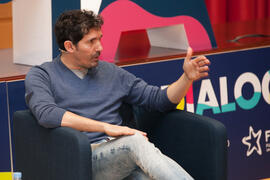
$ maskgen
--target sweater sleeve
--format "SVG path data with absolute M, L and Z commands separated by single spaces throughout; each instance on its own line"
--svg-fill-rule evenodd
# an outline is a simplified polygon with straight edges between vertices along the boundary
M 40 67 L 33 67 L 29 72 L 26 77 L 25 82 L 25 87 L 26 93 L 25 95 L 26 103 L 31 111 L 34 115 L 38 121 L 41 126 L 48 128 L 53 128 L 61 126 L 62 117 L 66 110 L 59 108 L 55 102 L 52 91 L 50 87 L 50 78 L 46 71 Z
M 121 76 L 123 87 L 127 90 L 128 90 L 125 100 L 128 103 L 137 105 L 142 106 L 148 109 L 149 110 L 157 110 L 162 112 L 174 109 L 177 106 L 168 99 L 167 92 L 167 88 L 165 89 L 161 89 L 160 87 L 149 85 L 144 81 L 141 79 L 136 77 L 132 74 L 122 69 L 121 72 Z

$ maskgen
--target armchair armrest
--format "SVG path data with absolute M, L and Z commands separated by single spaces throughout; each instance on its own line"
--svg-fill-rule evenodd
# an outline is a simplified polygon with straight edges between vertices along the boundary
M 70 180 L 78 179 L 83 180 L 90 180 L 92 175 L 91 156 L 91 148 L 87 136 L 80 132 L 71 128 L 63 127 L 48 129 L 40 126 L 29 110 L 15 112 L 13 118 L 13 127 L 15 163 L 16 170 L 22 172 L 24 179 L 33 180 L 39 179 L 40 180 L 57 180 L 61 179 Z
M 194 179 L 207 180 L 223 180 L 227 179 L 227 135 L 225 126 L 220 122 L 211 118 L 184 111 L 176 110 L 168 113 L 148 112 L 140 108 L 135 108 L 135 119 L 140 129 L 145 130 L 148 134 L 149 138 L 162 152 L 170 157 L 180 164 Z

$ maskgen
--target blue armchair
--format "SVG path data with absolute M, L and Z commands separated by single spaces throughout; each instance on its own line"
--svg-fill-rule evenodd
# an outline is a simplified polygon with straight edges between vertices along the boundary
M 141 108 L 136 107 L 132 108 L 128 107 L 121 108 L 121 114 L 124 119 L 129 119 L 125 123 L 130 126 L 136 126 L 140 129 L 148 133 L 149 140 L 155 144 L 162 152 L 176 161 L 197 180 L 227 180 L 227 139 L 226 130 L 223 124 L 213 119 L 187 112 L 177 110 L 165 113 L 153 112 L 149 112 Z M 39 125 L 29 110 L 15 112 L 13 118 L 13 125 L 15 165 L 15 170 L 23 172 L 23 179 L 30 180 L 91 180 L 91 148 L 85 134 L 71 128 L 63 127 L 52 129 L 47 129 Z M 130 120 L 135 118 L 135 121 Z

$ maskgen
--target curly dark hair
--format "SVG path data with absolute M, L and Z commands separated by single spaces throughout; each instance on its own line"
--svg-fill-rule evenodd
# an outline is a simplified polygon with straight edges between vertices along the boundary
M 84 35 L 88 33 L 92 28 L 96 28 L 100 29 L 103 24 L 103 20 L 101 16 L 100 15 L 96 15 L 93 11 L 81 10 L 70 10 L 62 13 L 58 18 L 55 24 L 54 30 L 56 38 L 58 45 L 61 50 L 66 50 L 64 46 L 64 42 L 69 39 L 75 46 L 82 39 Z

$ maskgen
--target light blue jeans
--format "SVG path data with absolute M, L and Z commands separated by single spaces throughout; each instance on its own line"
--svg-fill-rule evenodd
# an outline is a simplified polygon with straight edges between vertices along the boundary
M 148 180 L 152 179 L 157 180 L 189 180 L 193 179 L 183 168 L 174 161 L 160 152 L 161 151 L 151 143 L 143 136 L 140 134 L 136 134 L 131 136 L 125 136 L 102 143 L 97 146 L 92 151 L 92 161 L 93 179 L 96 180 Z

